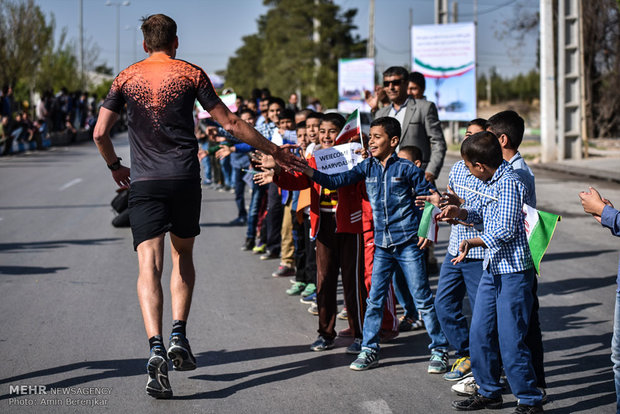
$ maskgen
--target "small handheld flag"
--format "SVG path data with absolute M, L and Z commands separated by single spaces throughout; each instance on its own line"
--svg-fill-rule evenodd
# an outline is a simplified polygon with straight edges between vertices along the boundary
M 346 143 L 356 136 L 360 136 L 360 142 L 361 140 L 361 120 L 359 110 L 356 109 L 347 119 L 345 124 L 343 128 L 335 140 L 335 145 L 338 145 Z
M 437 220 L 437 215 L 441 213 L 440 209 L 435 206 L 426 200 L 423 213 L 418 230 L 418 236 L 426 238 L 430 240 L 434 243 L 436 243 L 438 235 L 438 230 L 439 228 Z
M 525 217 L 525 228 L 527 235 L 528 243 L 536 271 L 540 276 L 540 263 L 549 245 L 557 224 L 557 222 L 561 220 L 561 216 L 538 210 L 524 203 L 523 210 Z

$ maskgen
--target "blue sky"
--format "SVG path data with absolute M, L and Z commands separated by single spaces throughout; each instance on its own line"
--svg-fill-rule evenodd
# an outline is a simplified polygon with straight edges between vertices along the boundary
M 121 32 L 120 63 L 121 69 L 144 57 L 141 45 L 141 34 L 138 30 L 140 16 L 163 12 L 175 19 L 178 25 L 180 46 L 176 56 L 197 64 L 210 73 L 226 68 L 228 59 L 242 43 L 242 37 L 257 32 L 256 18 L 267 11 L 260 0 L 130 0 L 130 5 L 121 7 Z M 504 22 L 515 17 L 515 0 L 478 0 L 478 70 L 485 73 L 494 65 L 502 76 L 511 76 L 529 71 L 536 65 L 536 35 L 528 36 L 523 49 L 515 50 L 513 44 L 496 38 L 495 33 L 501 29 Z M 434 24 L 434 0 L 376 0 L 375 22 L 376 66 L 379 71 L 389 66 L 406 64 L 409 60 L 409 9 L 413 10 L 413 24 Z M 99 61 L 114 68 L 116 41 L 116 7 L 106 6 L 106 0 L 83 0 L 85 38 L 89 38 L 100 47 Z M 66 27 L 69 39 L 78 40 L 79 0 L 34 0 L 46 14 L 54 13 L 58 34 L 61 27 Z M 369 0 L 334 0 L 343 8 L 357 8 L 358 12 L 355 22 L 358 27 L 357 33 L 364 39 L 368 36 Z M 459 22 L 473 21 L 473 0 L 458 0 Z M 537 12 L 539 0 L 519 0 L 530 11 Z

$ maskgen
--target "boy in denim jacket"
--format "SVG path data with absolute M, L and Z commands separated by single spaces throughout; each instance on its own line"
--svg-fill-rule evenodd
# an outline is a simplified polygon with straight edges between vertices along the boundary
M 368 149 L 371 156 L 349 171 L 337 174 L 328 175 L 307 167 L 303 172 L 314 181 L 327 188 L 336 188 L 365 180 L 366 188 L 373 212 L 375 244 L 374 264 L 371 285 L 364 322 L 362 348 L 356 360 L 350 365 L 351 369 L 361 371 L 378 365 L 379 335 L 384 305 L 393 273 L 397 266 L 402 269 L 417 308 L 420 312 L 431 340 L 429 348 L 432 352 L 428 373 L 445 372 L 447 364 L 447 341 L 439 325 L 427 276 L 423 249 L 428 245 L 428 240 L 416 236 L 422 212 L 414 207 L 415 195 L 428 194 L 433 186 L 424 178 L 424 172 L 409 161 L 397 157 L 395 153 L 401 133 L 400 124 L 395 118 L 382 117 L 372 121 Z

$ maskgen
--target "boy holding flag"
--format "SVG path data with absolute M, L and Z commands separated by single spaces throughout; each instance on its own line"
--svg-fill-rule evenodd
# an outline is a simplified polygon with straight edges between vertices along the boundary
M 501 146 L 496 136 L 489 132 L 481 132 L 471 136 L 462 143 L 461 152 L 466 166 L 473 175 L 484 183 L 476 188 L 480 196 L 478 206 L 462 208 L 451 205 L 442 210 L 441 219 L 456 219 L 470 223 L 484 223 L 484 233 L 478 237 L 463 240 L 459 247 L 460 254 L 451 261 L 455 264 L 463 261 L 471 248 L 486 247 L 483 270 L 476 297 L 470 334 L 470 345 L 472 369 L 480 390 L 466 400 L 452 402 L 453 409 L 470 411 L 487 408 L 497 409 L 502 407 L 502 387 L 500 383 L 500 350 L 506 375 L 512 390 L 519 400 L 516 413 L 542 413 L 542 393 L 536 386 L 536 377 L 532 364 L 530 351 L 525 342 L 534 300 L 533 287 L 535 272 L 524 226 L 522 208 L 526 198 L 526 189 L 509 164 L 503 160 Z
M 412 163 L 397 157 L 395 151 L 401 134 L 399 122 L 394 118 L 382 117 L 374 120 L 371 124 L 369 143 L 367 148 L 371 156 L 346 172 L 328 175 L 309 167 L 303 171 L 309 178 L 326 188 L 335 188 L 356 183 L 364 179 L 369 200 L 372 206 L 374 223 L 375 250 L 372 280 L 364 322 L 362 348 L 357 358 L 349 367 L 354 370 L 365 370 L 378 365 L 379 335 L 384 305 L 393 272 L 398 265 L 402 269 L 417 308 L 421 313 L 431 340 L 431 355 L 429 372 L 445 371 L 448 344 L 437 319 L 431 290 L 426 272 L 423 248 L 428 245 L 428 240 L 418 237 L 417 232 L 421 213 L 413 207 L 416 194 L 428 194 L 432 186 L 424 177 L 424 172 Z

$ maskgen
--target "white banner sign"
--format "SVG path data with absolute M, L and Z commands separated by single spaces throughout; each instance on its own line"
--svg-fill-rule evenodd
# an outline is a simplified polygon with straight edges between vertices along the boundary
M 438 110 L 440 120 L 449 120 L 470 121 L 476 117 L 475 28 L 474 23 L 460 23 L 456 24 L 421 25 L 412 27 L 412 53 L 413 59 L 412 66 L 413 70 L 422 73 L 426 79 L 426 99 L 435 103 Z
M 339 98 L 338 109 L 340 112 L 351 113 L 357 109 L 363 112 L 369 112 L 370 108 L 365 101 L 364 90 L 374 92 L 374 75 L 375 71 L 373 58 L 362 58 L 360 59 L 340 59 L 338 66 L 338 84 Z
M 361 144 L 354 142 L 355 143 L 342 144 L 331 148 L 321 149 L 314 152 L 314 156 L 316 161 L 318 171 L 328 174 L 333 174 L 347 171 L 351 169 L 360 162 L 362 161 L 362 156 L 354 152 L 361 148 Z

